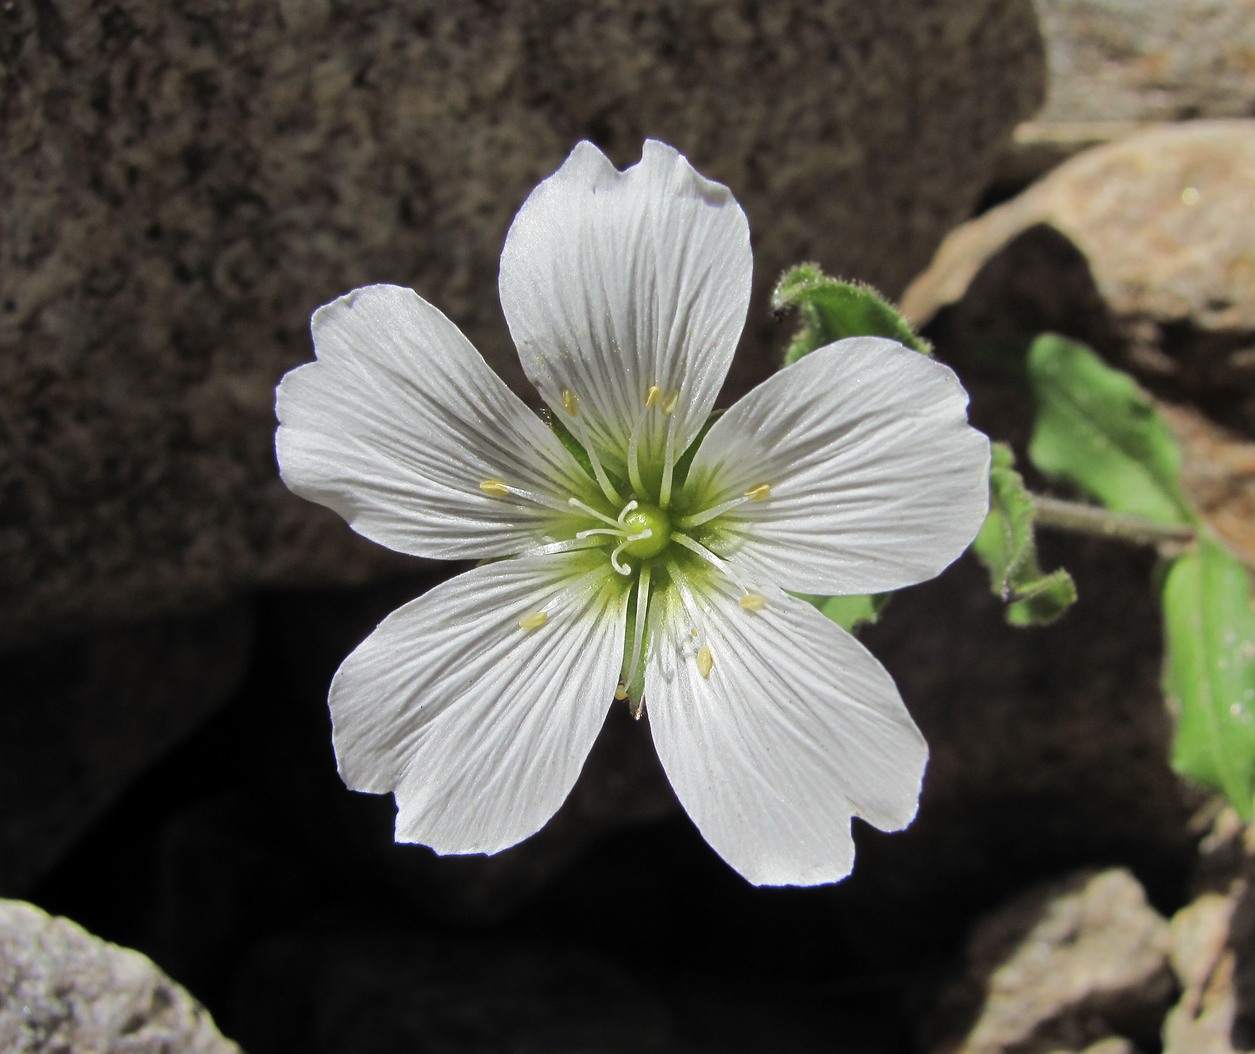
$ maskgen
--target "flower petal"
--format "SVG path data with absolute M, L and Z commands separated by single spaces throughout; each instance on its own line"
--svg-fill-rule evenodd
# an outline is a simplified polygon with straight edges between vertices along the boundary
M 848 594 L 891 590 L 933 577 L 960 555 L 979 530 L 988 509 L 989 440 L 966 423 L 967 395 L 951 369 L 895 342 L 861 336 L 821 348 L 768 379 L 729 409 L 710 429 L 695 457 L 684 489 L 710 507 L 768 484 L 766 497 L 735 507 L 717 522 L 730 527 L 733 535 L 723 550 L 733 568 L 746 577 L 809 593 Z
M 276 449 L 282 478 L 295 493 L 337 511 L 362 535 L 401 552 L 436 558 L 483 557 L 510 554 L 538 542 L 569 495 L 588 495 L 592 482 L 553 434 L 494 373 L 448 318 L 407 288 L 380 285 L 361 288 L 321 308 L 311 321 L 317 361 L 288 372 L 278 388 Z M 550 500 L 549 507 L 503 493 L 485 493 L 480 484 L 495 479 Z
M 856 815 L 886 831 L 909 825 L 915 814 L 928 749 L 884 667 L 853 638 L 808 605 L 774 588 L 764 590 L 761 610 L 745 610 L 736 589 L 721 577 L 698 595 L 681 587 L 669 593 L 646 672 L 646 706 L 657 752 L 680 801 L 711 846 L 750 882 L 762 885 L 810 885 L 839 880 L 852 870 L 854 854 L 849 818 Z
M 752 261 L 746 217 L 726 187 L 702 178 L 676 150 L 657 141 L 646 141 L 640 163 L 620 173 L 593 144 L 581 141 L 561 168 L 533 191 L 514 220 L 503 249 L 499 284 L 502 305 L 525 371 L 556 415 L 573 426 L 563 391 L 576 395 L 588 439 L 611 471 L 624 474 L 627 440 L 643 414 L 642 455 L 653 464 L 661 462 L 668 423 L 673 421 L 677 454 L 690 444 L 710 411 L 728 369 L 748 308 Z M 679 392 L 672 414 L 644 413 L 646 391 L 657 385 L 660 410 L 671 392 Z
M 340 774 L 350 788 L 377 793 L 394 792 L 398 806 L 396 840 L 426 844 L 440 853 L 494 853 L 533 834 L 555 813 L 572 788 L 612 701 L 622 661 L 626 594 L 606 561 L 580 552 L 553 556 L 516 558 L 478 567 L 440 585 L 393 613 L 346 659 L 333 680 L 329 698 Z

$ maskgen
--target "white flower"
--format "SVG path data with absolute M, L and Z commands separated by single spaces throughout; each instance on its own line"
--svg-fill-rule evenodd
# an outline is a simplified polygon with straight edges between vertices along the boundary
M 853 338 L 822 348 L 767 380 L 704 430 L 742 328 L 750 296 L 751 254 L 746 218 L 726 188 L 703 178 L 671 147 L 647 141 L 641 163 L 621 173 L 587 142 L 529 196 L 512 225 L 501 257 L 500 299 L 524 368 L 555 417 L 552 430 L 502 383 L 448 318 L 408 289 L 378 285 L 357 290 L 315 312 L 312 325 L 317 361 L 290 372 L 279 386 L 277 450 L 283 479 L 294 492 L 338 511 L 358 533 L 395 550 L 425 557 L 490 559 L 401 607 L 346 659 L 329 694 L 340 774 L 352 789 L 396 795 L 396 838 L 447 853 L 495 853 L 535 833 L 564 802 L 615 699 L 646 707 L 657 752 L 679 799 L 714 850 L 752 883 L 809 885 L 843 878 L 853 866 L 852 815 L 888 831 L 907 826 L 915 812 L 928 750 L 886 671 L 855 639 L 784 589 L 834 595 L 891 590 L 935 576 L 969 545 L 987 511 L 988 441 L 965 423 L 966 394 L 948 368 L 884 338 Z

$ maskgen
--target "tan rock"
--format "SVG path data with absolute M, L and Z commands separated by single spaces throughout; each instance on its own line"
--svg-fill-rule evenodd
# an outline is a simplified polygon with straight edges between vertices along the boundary
M 1213 893 L 1204 895 L 1178 912 L 1171 921 L 1172 967 L 1183 990 L 1180 1000 L 1169 1013 L 1164 1023 L 1163 1038 L 1165 1054 L 1234 1054 L 1235 1048 L 1231 1040 L 1236 1008 L 1234 981 L 1235 950 L 1227 945 L 1236 902 L 1234 896 Z
M 978 923 L 967 948 L 964 976 L 943 999 L 943 1019 L 948 1021 L 949 1036 L 934 1048 L 938 1054 L 1034 1054 L 1092 1049 L 1155 1035 L 1173 989 L 1168 964 L 1168 925 L 1147 903 L 1141 886 L 1129 872 L 1118 869 L 1084 874 L 1041 888 L 1014 901 Z
M 1152 390 L 1175 401 L 1191 400 L 1214 420 L 1255 436 L 1255 211 L 1248 207 L 1255 193 L 1255 121 L 1211 121 L 1155 129 L 1079 155 L 1016 198 L 954 231 L 904 296 L 904 309 L 915 321 L 929 325 L 942 350 L 1054 330 L 1088 342 L 1117 364 L 1134 371 Z

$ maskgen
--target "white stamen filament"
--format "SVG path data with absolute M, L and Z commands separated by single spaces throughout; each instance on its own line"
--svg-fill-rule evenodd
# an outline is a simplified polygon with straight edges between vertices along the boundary
M 638 416 L 631 433 L 628 446 L 627 467 L 630 481 L 633 487 L 638 493 L 642 493 L 644 489 L 639 464 L 639 446 L 645 420 L 647 415 L 643 413 Z M 651 404 L 647 395 L 645 406 L 648 408 Z M 659 391 L 655 386 L 650 389 L 651 393 Z
M 671 495 L 675 462 L 675 447 L 676 417 L 673 412 L 679 400 L 679 391 L 672 391 L 663 404 L 663 412 L 668 415 L 668 424 L 665 447 L 663 471 L 660 487 L 659 507 L 665 509 L 669 506 Z
M 576 538 L 557 542 L 548 543 L 526 549 L 520 552 L 519 556 L 541 556 L 597 548 L 601 543 L 595 541 L 588 542 L 580 538 Z
M 746 503 L 752 499 L 746 496 L 741 496 L 717 504 L 703 511 L 686 516 L 676 521 L 676 525 L 683 528 L 690 528 L 702 525 L 732 509 Z
M 641 657 L 648 605 L 651 573 L 649 564 L 644 564 L 641 569 L 638 579 L 636 597 L 636 605 L 631 656 L 626 672 L 629 679 L 633 677 Z
M 614 504 L 620 504 L 623 500 L 610 481 L 600 461 L 595 448 L 591 441 L 589 432 L 580 413 L 580 399 L 571 389 L 564 389 L 561 394 L 561 402 L 567 413 L 567 422 L 579 443 L 588 455 L 596 479 L 604 495 Z
M 686 535 L 674 530 L 671 536 L 671 540 L 678 543 L 715 567 L 724 574 L 745 593 L 750 592 L 727 562 L 718 556 L 705 546 Z
M 621 521 L 602 513 L 576 498 L 570 497 L 567 503 L 569 506 L 577 509 L 612 527 L 622 527 Z
M 604 518 L 601 514 L 572 498 L 565 503 L 549 496 L 517 487 L 498 479 L 490 479 L 480 482 L 479 489 L 485 494 L 495 497 L 514 496 L 539 506 L 563 513 L 569 513 L 569 506 L 573 504 L 592 515 Z

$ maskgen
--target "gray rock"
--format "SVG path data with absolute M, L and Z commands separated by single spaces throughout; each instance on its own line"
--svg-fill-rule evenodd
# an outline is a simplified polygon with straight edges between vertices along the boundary
M 0 1048 L 10 1054 L 226 1054 L 240 1054 L 240 1047 L 220 1035 L 207 1011 L 143 954 L 99 940 L 68 919 L 53 917 L 31 905 L 17 901 L 0 901 Z
M 967 947 L 964 976 L 942 999 L 946 1036 L 934 1049 L 940 1054 L 1046 1054 L 1050 1052 L 1120 1050 L 1122 1043 L 1155 1036 L 1172 993 L 1167 922 L 1147 904 L 1143 889 L 1128 871 L 1120 869 L 1079 875 L 1032 891 L 979 922 Z
M 904 310 L 919 323 L 927 323 L 943 350 L 1052 330 L 1089 342 L 1167 399 L 1193 402 L 1216 421 L 1255 435 L 1255 210 L 1255 121 L 1197 122 L 1152 130 L 1077 156 L 1018 197 L 956 230 L 946 239 L 932 263 L 904 295 Z
M 646 135 L 670 140 L 705 173 L 729 184 L 749 210 L 758 254 L 755 320 L 731 387 L 742 388 L 771 368 L 765 291 L 783 266 L 806 257 L 897 292 L 924 263 L 943 233 L 970 210 L 1012 126 L 1040 102 L 1045 62 L 1030 0 L 901 0 L 726 4 L 716 0 L 534 0 L 521 4 L 216 0 L 157 6 L 137 0 L 53 0 L 9 6 L 0 20 L 0 197 L 5 235 L 0 244 L 0 579 L 7 583 L 0 645 L 113 618 L 174 610 L 258 584 L 362 581 L 399 565 L 351 534 L 333 515 L 292 498 L 277 480 L 271 447 L 273 386 L 285 370 L 310 357 L 309 311 L 354 286 L 379 280 L 412 284 L 458 322 L 513 384 L 522 380 L 496 306 L 495 275 L 504 232 L 523 197 L 584 136 L 598 141 L 620 165 L 636 161 Z
M 241 682 L 252 645 L 253 623 L 250 607 L 238 604 L 199 615 L 120 627 L 87 636 L 47 642 L 35 648 L 0 655 L 0 682 L 5 685 L 0 715 L 0 889 L 10 894 L 28 889 L 116 799 L 134 778 L 206 719 Z

